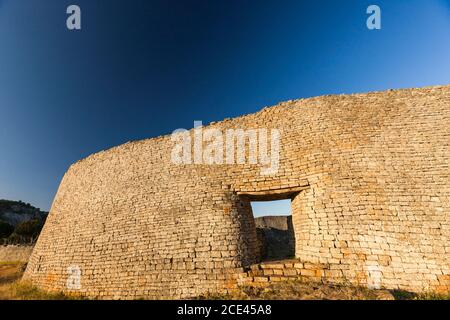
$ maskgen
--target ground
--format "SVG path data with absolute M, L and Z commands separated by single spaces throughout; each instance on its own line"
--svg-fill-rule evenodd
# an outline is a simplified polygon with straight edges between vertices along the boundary
M 267 288 L 243 287 L 236 293 L 231 295 L 219 297 L 221 299 L 228 299 L 257 300 L 261 299 L 266 300 L 395 300 L 396 297 L 390 292 L 386 290 L 371 290 L 359 287 L 347 286 L 337 286 L 327 285 L 310 282 L 289 281 L 276 283 Z M 215 298 L 212 296 L 209 298 Z
M 243 300 L 338 300 L 450 300 L 450 293 L 442 295 L 430 293 L 426 294 L 417 294 L 405 291 L 387 290 L 371 290 L 366 288 L 353 286 L 323 284 L 311 282 L 290 281 L 288 282 L 278 282 L 266 288 L 242 287 L 235 293 L 227 295 L 212 295 L 199 297 L 199 299 Z
M 199 299 L 244 299 L 293 300 L 383 300 L 406 299 L 450 299 L 450 295 L 420 295 L 404 292 L 393 292 L 385 290 L 371 290 L 359 287 L 345 286 L 336 286 L 313 283 L 292 281 L 275 284 L 265 289 L 259 288 L 242 287 L 239 291 L 232 295 L 215 295 L 199 297 Z M 61 293 L 57 294 L 50 294 L 43 292 L 29 284 L 20 282 L 20 280 L 25 269 L 25 263 L 9 262 L 0 262 L 0 300 L 64 300 L 70 298 Z
M 41 291 L 29 284 L 19 282 L 25 269 L 25 263 L 9 262 L 0 262 L 0 300 L 61 300 L 69 298 L 61 294 L 48 294 Z

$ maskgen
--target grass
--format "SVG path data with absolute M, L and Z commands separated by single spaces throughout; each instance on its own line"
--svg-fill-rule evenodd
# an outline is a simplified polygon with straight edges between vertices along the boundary
M 19 281 L 21 278 L 25 269 L 26 264 L 18 262 L 0 262 L 0 300 L 66 300 L 71 298 L 61 293 L 48 293 L 43 291 L 28 283 Z
M 220 295 L 210 295 L 199 297 L 199 299 L 228 300 L 394 300 L 395 298 L 388 290 L 372 290 L 361 287 L 342 285 L 331 285 L 293 280 L 294 281 L 285 281 L 272 284 L 265 288 L 252 287 L 246 286 L 240 287 L 237 291 L 232 294 Z
M 418 294 L 412 299 L 417 300 L 450 300 L 450 292 L 445 294 L 439 294 L 431 292 L 429 293 Z
M 295 281 L 282 282 L 274 283 L 265 288 L 251 287 L 245 286 L 241 287 L 235 292 L 231 294 L 217 295 L 215 294 L 198 297 L 198 299 L 221 300 L 450 300 L 450 293 L 445 294 L 425 293 L 420 294 L 397 290 L 372 290 L 367 288 L 349 285 L 335 285 L 310 282 Z
M 400 290 L 393 290 L 391 291 L 396 300 L 450 300 L 450 292 L 441 294 L 436 293 L 432 292 L 420 293 L 414 293 L 406 291 Z

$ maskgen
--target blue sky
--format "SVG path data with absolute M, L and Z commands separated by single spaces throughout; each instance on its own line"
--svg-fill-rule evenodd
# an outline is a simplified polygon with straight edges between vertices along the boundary
M 339 1 L 190 0 L 130 1 L 72 0 L 0 0 L 0 198 L 26 201 L 48 210 L 62 177 L 71 163 L 90 154 L 125 142 L 169 133 L 178 128 L 191 128 L 195 119 L 205 123 L 252 112 L 281 101 L 324 94 L 364 92 L 394 88 L 417 87 L 450 83 L 450 1 L 437 0 Z M 66 29 L 66 7 L 77 3 L 82 9 L 82 30 L 74 32 Z M 382 30 L 371 31 L 366 28 L 366 8 L 371 4 L 380 5 L 382 12 Z M 268 207 L 270 213 L 287 213 L 288 205 Z

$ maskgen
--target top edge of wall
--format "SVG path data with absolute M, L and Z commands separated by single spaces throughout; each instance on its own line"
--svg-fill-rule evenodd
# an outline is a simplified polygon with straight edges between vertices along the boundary
M 220 121 L 214 121 L 208 124 L 203 125 L 203 128 L 213 127 L 224 123 L 256 116 L 264 112 L 272 111 L 273 110 L 284 107 L 288 107 L 296 103 L 302 103 L 306 104 L 309 102 L 324 100 L 331 98 L 361 97 L 391 93 L 400 93 L 422 91 L 445 89 L 450 89 L 450 84 L 444 85 L 435 85 L 422 87 L 412 88 L 389 89 L 385 90 L 349 94 L 345 93 L 339 94 L 329 94 L 283 101 L 271 106 L 265 106 L 256 112 L 247 114 L 232 118 L 226 118 Z M 85 161 L 92 160 L 101 155 L 127 146 L 133 146 L 151 141 L 162 141 L 170 138 L 170 133 L 138 140 L 133 140 L 89 155 L 73 163 L 70 167 L 80 164 Z M 188 130 L 189 131 L 193 130 L 193 128 Z

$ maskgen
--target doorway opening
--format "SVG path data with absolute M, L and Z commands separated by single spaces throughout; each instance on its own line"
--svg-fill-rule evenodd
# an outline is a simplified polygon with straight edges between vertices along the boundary
M 300 212 L 302 209 L 299 195 L 304 191 L 310 188 L 308 183 L 301 185 L 283 188 L 274 188 L 266 190 L 240 190 L 236 192 L 242 203 L 246 203 L 246 219 L 250 219 L 251 231 L 251 239 L 248 239 L 252 246 L 253 260 L 261 262 L 282 260 L 295 258 L 298 254 L 296 237 L 302 237 L 298 233 L 298 226 L 301 226 L 301 217 Z
M 261 261 L 272 261 L 290 259 L 295 258 L 295 238 L 292 218 L 291 199 L 275 200 L 269 201 L 255 198 L 251 200 L 252 210 L 255 221 L 256 230 L 257 234 L 258 246 Z

